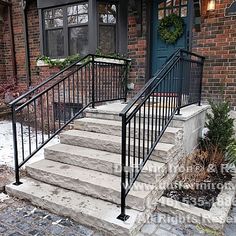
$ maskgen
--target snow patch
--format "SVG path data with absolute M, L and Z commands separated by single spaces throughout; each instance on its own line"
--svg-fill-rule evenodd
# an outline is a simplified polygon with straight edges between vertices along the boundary
M 13 138 L 12 125 L 11 121 L 0 121 L 0 165 L 6 165 L 12 167 L 14 167 L 14 159 Z M 27 126 L 23 126 L 23 130 L 21 130 L 21 127 L 19 123 L 17 123 L 17 135 L 19 154 L 18 152 L 19 158 L 19 162 L 23 161 L 22 160 L 22 141 L 24 144 L 24 152 L 26 153 L 26 157 L 29 153 L 29 143 L 31 143 L 32 151 L 35 150 L 36 146 L 36 135 L 35 131 L 31 129 L 30 132 L 30 137 L 29 137 L 28 133 L 28 128 Z M 44 155 L 44 148 L 59 143 L 59 137 L 57 136 L 52 140 L 43 148 L 36 154 L 30 159 L 28 163 L 32 163 L 40 160 L 43 159 Z M 45 135 L 42 136 L 42 132 L 38 131 L 37 130 L 38 137 L 37 138 L 38 144 L 39 146 L 42 142 L 42 138 L 43 136 L 46 141 L 48 137 L 49 136 Z M 24 139 L 22 140 L 21 132 L 23 131 L 24 135 Z

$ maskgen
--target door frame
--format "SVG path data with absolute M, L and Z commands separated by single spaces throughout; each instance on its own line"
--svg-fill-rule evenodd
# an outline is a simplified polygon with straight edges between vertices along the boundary
M 152 63 L 151 64 L 152 58 L 152 53 L 151 55 L 152 49 L 152 28 L 151 30 L 152 24 L 151 25 L 152 19 L 152 7 L 153 1 L 157 1 L 155 0 L 146 0 L 147 2 L 146 15 L 147 33 L 147 40 L 149 47 L 147 47 L 146 66 L 146 78 L 145 82 L 147 82 L 151 79 Z M 186 48 L 190 51 L 192 51 L 192 41 L 193 35 L 194 17 L 194 0 L 189 0 L 189 8 L 188 6 L 189 18 L 190 22 L 189 23 L 189 29 L 188 44 L 188 48 Z

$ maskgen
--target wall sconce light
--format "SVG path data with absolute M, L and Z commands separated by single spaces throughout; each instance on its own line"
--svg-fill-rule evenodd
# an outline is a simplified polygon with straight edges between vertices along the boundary
M 216 1 L 214 0 L 209 0 L 208 3 L 207 7 L 207 11 L 214 11 L 216 6 Z

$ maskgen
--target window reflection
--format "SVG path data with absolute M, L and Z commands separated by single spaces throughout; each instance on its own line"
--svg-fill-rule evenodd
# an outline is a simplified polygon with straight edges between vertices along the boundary
M 98 45 L 99 43 L 99 49 L 104 53 L 112 53 L 116 51 L 116 30 L 117 12 L 117 8 L 115 4 L 103 3 L 99 3 L 98 5 L 99 25 L 99 39 Z

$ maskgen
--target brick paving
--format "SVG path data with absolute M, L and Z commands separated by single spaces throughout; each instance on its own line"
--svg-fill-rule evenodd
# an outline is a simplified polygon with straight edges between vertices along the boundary
M 48 212 L 48 211 L 37 208 L 27 202 L 12 198 L 4 199 L 0 200 L 0 235 L 3 236 L 106 236 L 102 233 L 81 225 L 69 219 Z M 195 226 L 191 224 L 179 223 L 176 218 L 162 213 L 155 212 L 152 216 L 147 224 L 145 224 L 137 236 L 194 236 L 236 236 L 236 223 L 231 223 L 226 225 L 224 232 L 216 232 L 202 229 L 198 226 Z M 234 207 L 231 212 L 230 217 L 236 219 L 236 207 Z

